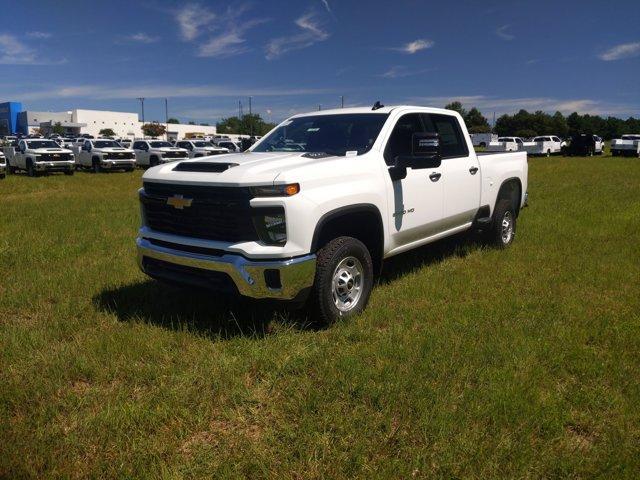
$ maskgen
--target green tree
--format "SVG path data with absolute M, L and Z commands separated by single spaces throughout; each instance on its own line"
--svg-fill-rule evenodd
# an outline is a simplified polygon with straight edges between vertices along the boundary
M 65 134 L 65 130 L 62 126 L 60 122 L 56 122 L 52 127 L 52 133 L 60 135 L 64 135 Z
M 459 113 L 463 118 L 466 117 L 467 113 L 465 109 L 463 107 L 462 103 L 458 101 L 454 101 L 444 106 L 444 108 L 449 110 L 453 110 Z
M 537 136 L 537 132 L 535 130 L 525 129 L 520 129 L 522 130 L 517 130 L 514 135 L 515 136 L 523 138 L 529 138 Z
M 99 135 L 105 137 L 113 137 L 116 135 L 114 131 L 110 128 L 104 128 L 99 131 Z
M 180 123 L 178 119 L 174 118 L 169 118 L 166 123 L 171 124 L 178 124 Z
M 260 136 L 264 135 L 276 125 L 264 121 L 259 114 L 247 114 L 239 118 L 237 116 L 224 118 L 219 122 L 217 124 L 217 131 L 220 133 L 228 133 L 249 135 Z
M 154 137 L 159 137 L 165 134 L 167 128 L 163 125 L 158 123 L 146 123 L 141 128 L 145 136 Z
M 491 131 L 491 129 L 488 121 L 476 107 L 473 107 L 464 117 L 465 122 L 468 128 L 470 133 L 487 133 Z

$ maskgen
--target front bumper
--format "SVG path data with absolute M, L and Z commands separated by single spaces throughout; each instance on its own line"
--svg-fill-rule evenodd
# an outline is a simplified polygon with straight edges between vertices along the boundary
M 217 289 L 217 283 L 209 283 L 205 274 L 211 272 L 228 276 L 240 295 L 257 299 L 268 299 L 293 300 L 302 292 L 310 288 L 314 281 L 316 265 L 316 256 L 312 254 L 296 258 L 258 261 L 249 260 L 239 255 L 224 253 L 220 256 L 178 250 L 157 245 L 144 238 L 136 239 L 138 255 L 138 264 L 143 272 L 155 278 L 169 280 Z M 172 266 L 182 267 L 179 271 Z
M 59 161 L 55 162 L 45 161 L 44 162 L 40 161 L 35 162 L 34 165 L 36 171 L 67 171 L 75 169 L 75 160 L 64 161 Z
M 136 164 L 135 159 L 131 159 L 115 160 L 105 159 L 100 162 L 102 168 L 109 169 L 134 168 Z

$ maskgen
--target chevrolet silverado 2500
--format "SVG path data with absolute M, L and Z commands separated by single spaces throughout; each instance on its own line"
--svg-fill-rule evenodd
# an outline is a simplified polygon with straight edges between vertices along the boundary
M 133 171 L 135 167 L 136 163 L 135 155 L 133 150 L 125 148 L 113 139 L 86 139 L 79 152 L 76 156 L 77 166 L 81 168 L 91 168 L 93 172 L 97 173 L 106 170 L 118 170 Z
M 162 163 L 171 162 L 189 157 L 187 150 L 173 145 L 170 142 L 162 140 L 143 140 L 134 140 L 132 147 L 135 152 L 136 161 L 139 166 L 146 167 L 158 165 Z
M 514 239 L 517 218 L 527 198 L 527 156 L 525 152 L 476 154 L 462 118 L 455 111 L 413 106 L 384 107 L 377 105 L 373 108 L 355 108 L 323 111 L 294 116 L 281 123 L 246 152 L 172 163 L 149 169 L 143 176 L 143 187 L 139 192 L 143 220 L 137 239 L 138 263 L 147 275 L 168 282 L 234 292 L 248 297 L 278 299 L 312 303 L 311 313 L 324 323 L 356 314 L 364 309 L 384 259 L 468 229 L 480 228 L 495 245 L 506 248 Z
M 627 135 L 622 135 L 620 139 L 613 139 L 610 147 L 612 156 L 636 156 L 640 157 L 640 134 L 625 134 Z
M 26 170 L 29 176 L 33 177 L 42 172 L 48 172 L 61 171 L 68 175 L 73 175 L 75 167 L 75 160 L 74 155 L 71 150 L 62 148 L 52 140 L 44 139 L 31 139 L 27 138 L 19 141 L 17 145 L 17 149 L 13 147 L 5 147 L 4 153 L 7 154 L 8 160 L 9 168 L 13 173 L 17 170 Z

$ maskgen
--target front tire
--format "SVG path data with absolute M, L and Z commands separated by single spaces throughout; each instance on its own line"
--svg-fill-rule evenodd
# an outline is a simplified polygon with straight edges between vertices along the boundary
M 30 177 L 36 177 L 37 175 L 35 168 L 32 161 L 28 159 L 27 164 L 27 175 Z
M 506 248 L 514 241 L 516 230 L 516 217 L 513 205 L 511 201 L 506 199 L 498 200 L 493 216 L 492 226 L 487 232 L 487 237 L 488 243 L 498 248 Z
M 369 299 L 373 284 L 373 266 L 371 256 L 366 246 L 357 239 L 350 237 L 338 237 L 328 243 L 318 251 L 314 286 L 310 297 L 311 311 L 317 323 L 321 325 L 328 325 L 342 319 L 353 317 L 363 311 Z

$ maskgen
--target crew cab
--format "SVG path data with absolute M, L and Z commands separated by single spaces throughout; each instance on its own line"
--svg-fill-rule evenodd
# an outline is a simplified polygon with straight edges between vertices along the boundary
M 526 150 L 529 155 L 540 155 L 538 156 L 546 155 L 547 157 L 551 155 L 560 153 L 564 144 L 562 140 L 559 137 L 551 135 L 541 136 L 534 137 L 532 141 L 524 143 L 524 150 Z
M 569 141 L 566 145 L 562 147 L 562 154 L 569 156 L 585 156 L 602 155 L 603 151 L 604 143 L 601 137 L 591 134 L 577 134 L 570 137 Z
M 7 168 L 6 158 L 3 152 L 0 152 L 0 179 L 4 179 L 6 176 L 6 166 Z
M 34 177 L 40 173 L 61 171 L 68 175 L 73 175 L 75 167 L 75 158 L 72 151 L 61 147 L 53 140 L 43 139 L 34 139 L 26 138 L 17 142 L 17 148 L 13 147 L 5 147 L 3 152 L 7 155 L 8 161 L 8 169 L 12 173 L 18 170 L 25 170 L 29 176 Z
M 124 148 L 115 140 L 99 138 L 97 139 L 86 139 L 83 144 L 79 153 L 76 157 L 76 163 L 79 168 L 90 168 L 96 173 L 106 170 L 118 170 L 133 171 L 135 167 L 136 163 L 135 155 L 133 150 Z
M 640 134 L 625 134 L 619 139 L 613 139 L 611 143 L 611 152 L 612 156 L 636 156 L 640 157 Z
M 174 146 L 169 141 L 159 140 L 148 140 L 135 140 L 132 145 L 135 155 L 137 165 L 144 167 L 155 166 L 164 163 L 188 158 L 188 153 L 185 149 Z
M 182 140 L 175 143 L 176 146 L 181 148 L 187 150 L 189 158 L 197 158 L 228 153 L 229 153 L 229 150 L 215 145 L 209 141 L 203 140 Z
M 528 159 L 525 152 L 476 154 L 462 117 L 455 111 L 434 108 L 407 106 L 385 107 L 377 104 L 372 108 L 349 108 L 296 115 L 284 121 L 246 152 L 170 163 L 146 170 L 139 194 L 142 216 L 137 242 L 139 267 L 149 276 L 167 282 L 237 293 L 247 297 L 285 300 L 311 305 L 310 312 L 321 322 L 331 322 L 363 311 L 384 259 L 469 229 L 479 228 L 493 244 L 503 248 L 513 243 L 519 211 L 527 202 Z
M 511 152 L 516 151 L 523 150 L 523 146 L 524 142 L 520 137 L 498 137 L 496 142 L 490 142 L 487 146 L 486 151 L 493 152 Z

